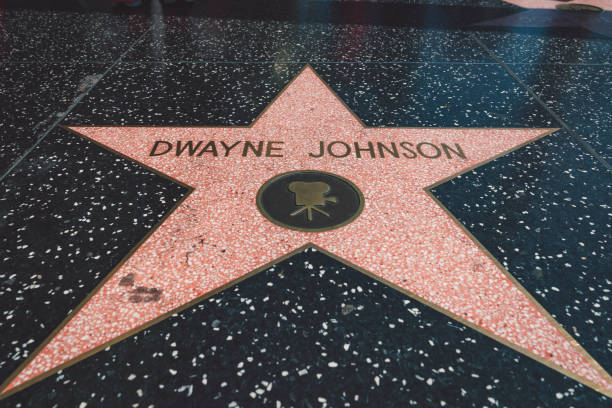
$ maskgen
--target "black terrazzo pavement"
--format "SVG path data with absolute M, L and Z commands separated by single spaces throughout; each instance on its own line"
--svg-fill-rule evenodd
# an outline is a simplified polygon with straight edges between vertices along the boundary
M 0 298 L 2 303 L 0 321 L 0 375 L 2 383 L 17 367 L 95 287 L 127 253 L 186 192 L 185 188 L 146 170 L 130 161 L 121 158 L 66 130 L 57 128 L 20 166 L 3 181 L 0 193 L 0 261 Z
M 316 71 L 360 118 L 366 125 L 383 127 L 390 126 L 471 127 L 558 127 L 552 117 L 528 95 L 526 91 L 504 70 L 498 64 L 452 64 L 422 63 L 415 64 L 312 64 Z
M 612 65 L 608 64 L 583 66 L 579 65 L 519 64 L 513 64 L 509 66 L 546 104 L 566 122 L 568 126 L 584 139 L 601 155 L 606 159 L 608 163 L 612 163 Z
M 106 68 L 106 64 L 79 63 L 7 62 L 0 65 L 0 154 L 0 175 L 4 174 L 12 164 L 30 148 L 69 107 L 78 97 L 88 90 Z
M 369 25 L 354 23 L 341 24 L 300 21 L 299 16 L 290 21 L 276 20 L 258 20 L 239 18 L 219 19 L 206 16 L 169 16 L 159 24 L 154 24 L 144 40 L 137 44 L 124 60 L 132 62 L 160 61 L 175 62 L 303 62 L 425 61 L 491 61 L 490 57 L 472 40 L 468 33 L 445 28 L 417 27 L 406 25 Z M 304 13 L 309 16 L 309 9 L 304 4 Z M 358 14 L 362 15 L 367 11 L 363 10 Z
M 570 35 L 566 32 L 547 32 L 528 30 L 494 31 L 484 31 L 482 27 L 472 27 L 472 33 L 486 45 L 492 52 L 506 63 L 519 64 L 612 64 L 612 42 L 609 38 L 591 33 L 579 36 Z
M 557 406 L 592 407 L 610 403 L 606 397 L 414 300 L 319 252 L 307 250 L 171 317 L 3 401 L 5 407 L 128 406 L 183 407 L 341 407 L 372 406 L 465 407 L 502 406 L 548 407 Z
M 192 8 L 113 10 L 109 3 L 92 0 L 25 1 L 4 0 L 0 7 L 0 176 L 47 131 L 54 120 L 68 114 L 65 125 L 248 125 L 308 61 L 368 126 L 495 127 L 560 127 L 559 123 L 477 44 L 480 40 L 542 98 L 543 102 L 609 161 L 609 90 L 610 38 L 582 26 L 502 27 L 478 23 L 515 15 L 525 10 L 499 0 L 432 0 L 284 3 L 272 1 L 200 1 Z M 0 383 L 86 295 L 186 191 L 177 186 L 56 127 L 0 184 Z M 610 172 L 566 132 L 560 132 L 435 189 L 436 194 L 488 248 L 605 368 L 610 368 L 609 266 L 610 262 Z M 454 405 L 457 387 L 440 388 L 434 398 L 447 398 L 447 406 L 496 405 L 483 397 L 500 398 L 542 398 L 531 406 L 604 406 L 598 396 L 523 356 L 516 362 L 504 348 L 480 365 L 485 377 L 461 379 L 483 392 L 470 393 Z M 362 367 L 356 381 L 333 381 L 340 377 L 308 345 L 303 352 L 294 347 L 279 351 L 296 371 L 312 360 L 327 370 L 325 380 L 293 374 L 268 379 L 263 395 L 256 391 L 257 378 L 237 380 L 238 362 L 222 352 L 205 355 L 232 380 L 196 384 L 188 401 L 215 392 L 230 406 L 230 394 L 242 380 L 257 399 L 272 402 L 270 383 L 297 384 L 294 400 L 309 398 L 312 387 L 339 387 L 326 401 L 308 400 L 311 406 L 332 406 L 352 392 L 383 396 L 371 401 L 390 401 L 405 386 L 380 374 L 380 368 L 346 358 L 339 367 Z M 184 370 L 173 381 L 167 372 L 150 383 L 138 377 L 143 396 L 127 380 L 126 366 L 102 379 L 94 374 L 105 367 L 67 369 L 71 383 L 61 385 L 55 376 L 9 400 L 14 404 L 32 394 L 31 406 L 51 405 L 45 398 L 75 398 L 55 405 L 76 407 L 100 397 L 146 399 L 155 393 L 174 402 L 186 397 Z M 126 357 L 149 373 L 155 361 L 135 353 L 133 348 L 162 347 L 157 329 L 150 336 L 131 339 L 81 364 L 84 368 L 106 361 L 123 346 L 131 350 Z M 539 376 L 547 379 L 540 392 L 509 392 L 506 380 L 499 387 L 488 375 L 499 368 L 498 361 L 507 361 L 516 376 L 509 383 L 525 384 Z M 338 302 L 314 300 L 304 294 L 302 307 L 330 316 L 338 313 Z M 350 326 L 354 333 L 376 333 L 381 322 L 361 314 Z M 202 322 L 202 340 L 222 343 L 230 333 Z M 230 315 L 241 309 L 229 301 L 218 306 L 206 302 L 204 311 Z M 266 316 L 257 314 L 250 323 L 241 321 L 228 328 L 270 326 Z M 384 348 L 365 337 L 359 341 L 363 350 L 379 356 Z M 442 360 L 457 357 L 436 342 L 430 351 Z M 386 373 L 399 379 L 407 368 L 394 362 Z M 418 407 L 434 403 L 425 391 L 414 397 Z M 250 336 L 234 349 L 245 359 L 251 343 Z M 390 340 L 385 349 L 396 351 L 400 340 L 380 328 Z M 276 360 L 257 359 L 258 370 L 270 369 Z M 573 388 L 573 403 L 563 390 L 559 401 L 555 389 Z M 469 343 L 453 334 L 448 346 L 461 342 L 462 349 Z M 262 304 L 264 298 L 251 291 L 251 303 Z M 93 86 L 71 113 L 66 109 Z M 430 390 L 413 378 L 412 390 Z M 114 62 L 118 62 L 99 83 L 95 81 Z M 278 347 L 285 338 L 263 339 Z M 448 335 L 447 328 L 436 333 L 441 339 Z M 319 254 L 305 254 L 323 264 Z M 371 384 L 379 373 L 380 389 Z M 194 335 L 187 334 L 186 344 L 193 344 Z M 172 385 L 162 391 L 157 381 Z M 433 376 L 435 387 L 446 383 Z M 391 307 L 379 302 L 379 311 Z
M 74 125 L 179 125 L 211 126 L 248 125 L 303 68 L 303 64 L 216 64 L 196 63 L 178 64 L 156 63 L 125 63 L 119 65 L 97 85 L 83 102 L 76 106 L 65 122 Z
M 0 177 L 4 174 L 50 127 L 70 106 L 78 96 L 87 91 L 101 75 L 124 52 L 148 30 L 150 18 L 144 15 L 124 15 L 96 12 L 88 13 L 73 11 L 43 11 L 28 9 L 3 9 L 4 1 L 0 6 L 0 118 Z
M 578 149 L 565 132 L 558 132 L 435 188 L 432 192 L 548 311 L 608 372 L 612 371 L 612 281 L 609 276 L 612 263 L 612 186 L 609 172 L 600 163 Z
M 332 64 L 314 63 L 313 68 L 363 121 L 366 125 L 374 126 L 553 127 L 558 126 L 554 120 L 509 74 L 496 64 L 480 64 L 476 65 L 435 63 L 399 64 Z M 124 63 L 102 79 L 83 102 L 78 105 L 66 119 L 68 124 L 115 125 L 248 125 L 302 68 L 304 64 L 156 63 Z
M 100 12 L 66 11 L 41 11 L 29 9 L 1 9 L 0 14 L 0 60 L 19 62 L 96 62 L 114 61 L 136 40 L 149 28 L 151 18 L 144 15 L 123 15 Z

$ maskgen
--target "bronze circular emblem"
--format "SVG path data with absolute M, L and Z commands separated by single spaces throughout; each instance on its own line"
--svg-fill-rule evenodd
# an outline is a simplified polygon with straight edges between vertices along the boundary
M 330 230 L 346 225 L 358 217 L 363 208 L 364 200 L 362 193 L 352 182 L 335 174 L 319 171 L 301 170 L 280 174 L 267 181 L 259 190 L 257 196 L 257 205 L 260 212 L 270 221 L 280 226 L 290 229 L 309 232 L 318 232 Z

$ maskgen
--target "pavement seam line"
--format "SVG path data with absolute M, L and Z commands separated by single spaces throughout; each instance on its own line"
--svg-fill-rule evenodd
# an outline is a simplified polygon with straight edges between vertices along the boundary
M 23 161 L 48 135 L 53 130 L 69 115 L 72 111 L 89 93 L 106 75 L 118 65 L 121 61 L 133 48 L 136 44 L 140 42 L 151 29 L 150 27 L 131 43 L 129 47 L 114 60 L 106 70 L 100 74 L 95 82 L 90 85 L 88 89 L 75 98 L 75 99 L 68 107 L 36 140 L 30 147 L 26 149 L 0 177 L 0 183 L 4 181 L 14 169 L 20 165 Z
M 492 58 L 516 81 L 528 92 L 530 96 L 534 98 L 562 127 L 570 133 L 574 139 L 582 145 L 584 149 L 603 165 L 608 171 L 612 172 L 612 165 L 591 146 L 585 139 L 580 136 L 558 115 L 525 83 L 513 72 L 507 64 L 493 53 L 477 36 L 470 32 L 470 35 L 474 41 L 478 43 L 489 55 Z

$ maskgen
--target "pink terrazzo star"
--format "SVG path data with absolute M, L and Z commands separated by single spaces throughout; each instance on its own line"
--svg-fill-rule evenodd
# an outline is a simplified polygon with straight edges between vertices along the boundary
M 119 268 L 11 383 L 7 390 L 47 373 L 85 353 L 101 349 L 127 333 L 305 244 L 311 242 L 419 296 L 501 338 L 529 354 L 535 354 L 557 368 L 571 372 L 593 386 L 609 391 L 612 386 L 581 349 L 575 345 L 465 232 L 424 189 L 437 182 L 549 133 L 554 129 L 491 129 L 365 128 L 308 66 L 250 127 L 207 128 L 125 127 L 73 127 L 74 131 L 194 188 L 192 192 Z M 261 186 L 275 175 L 302 169 L 319 170 L 336 174 L 353 182 L 366 197 L 362 214 L 346 226 L 326 232 L 307 233 L 283 228 L 265 219 L 256 207 L 256 195 Z M 361 159 L 352 154 L 342 158 L 326 154 L 319 159 L 308 156 L 319 152 L 320 140 L 327 144 L 336 141 L 363 146 L 406 142 L 412 152 L 420 142 L 460 148 L 464 156 L 442 153 L 435 159 L 436 149 L 422 144 L 422 154 L 393 156 L 361 151 Z M 250 149 L 244 158 L 242 142 L 226 156 L 221 141 L 229 145 L 250 140 L 255 147 L 264 140 L 262 156 L 257 158 Z M 177 157 L 176 143 L 203 141 L 192 157 L 187 150 Z M 170 143 L 173 150 L 166 154 L 150 155 L 156 140 Z M 210 148 L 198 155 L 209 141 L 215 141 L 217 157 Z M 155 153 L 161 153 L 169 144 L 158 143 Z M 340 156 L 343 145 L 337 142 L 334 153 Z M 138 286 L 145 288 L 140 295 L 129 291 Z M 269 141 L 276 150 L 265 151 Z
M 612 0 L 572 0 L 568 1 L 566 0 L 562 1 L 556 0 L 504 0 L 505 2 L 513 4 L 520 7 L 531 9 L 556 9 L 560 6 L 569 6 L 576 5 L 597 7 L 603 10 L 612 10 Z

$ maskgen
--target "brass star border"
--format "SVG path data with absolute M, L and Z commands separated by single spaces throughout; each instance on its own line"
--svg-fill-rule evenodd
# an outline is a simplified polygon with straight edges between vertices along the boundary
M 509 341 L 363 268 L 325 249 L 310 242 L 279 257 L 215 289 L 193 299 L 151 320 L 59 365 L 0 394 L 0 400 L 4 399 L 127 338 L 152 326 L 269 268 L 274 265 L 307 249 L 312 248 L 421 303 L 534 360 L 607 396 L 612 398 L 612 390 L 607 389 L 545 359 L 528 350 Z M 186 188 L 187 192 L 147 233 L 71 312 L 19 366 L 0 386 L 0 392 L 5 389 L 30 363 L 61 330 L 89 301 L 123 265 L 175 211 L 193 192 L 195 188 L 76 131 L 65 125 L 61 127 L 83 138 L 116 155 L 139 165 L 151 172 Z M 612 378 L 597 362 L 537 301 L 476 238 L 431 192 L 432 189 L 454 178 L 473 170 L 547 136 L 560 129 L 552 129 L 531 140 L 516 146 L 440 180 L 424 188 L 427 194 L 455 223 L 523 294 L 551 323 L 598 371 L 611 385 Z M 257 122 L 304 70 L 312 68 L 307 64 L 272 100 L 255 118 L 249 126 L 170 126 L 173 128 L 202 128 L 211 129 L 234 128 L 252 128 Z M 380 127 L 366 126 L 326 82 L 321 79 L 313 68 L 314 73 L 352 116 L 366 129 L 375 129 Z M 491 129 L 497 128 L 471 128 L 435 127 L 436 130 Z M 165 128 L 169 126 L 129 126 L 133 128 Z M 421 127 L 394 127 L 388 129 L 433 129 Z M 106 128 L 121 128 L 126 126 L 109 126 Z M 97 127 L 95 126 L 71 126 L 75 127 Z M 501 128 L 508 131 L 513 128 Z

